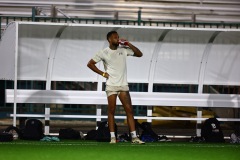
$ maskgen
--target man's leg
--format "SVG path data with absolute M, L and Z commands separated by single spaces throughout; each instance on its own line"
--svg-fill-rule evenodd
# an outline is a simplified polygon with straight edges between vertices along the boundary
M 108 124 L 110 132 L 115 132 L 115 127 L 114 129 L 115 125 L 115 121 L 114 118 L 116 106 L 116 102 L 117 94 L 113 94 L 107 97 L 108 101 Z
M 132 105 L 131 98 L 129 92 L 130 91 L 122 91 L 124 92 L 120 92 L 119 97 L 120 100 L 123 105 L 124 108 L 126 113 L 128 125 L 130 130 L 132 139 L 132 143 L 139 144 L 144 144 L 146 143 L 142 141 L 138 138 L 137 137 L 136 133 L 134 117 Z
M 126 113 L 128 125 L 130 130 L 130 132 L 135 131 L 135 124 L 134 119 L 133 115 L 134 117 L 132 106 L 131 98 L 129 92 L 130 91 L 123 91 L 125 92 L 120 92 L 119 97 L 120 100 L 123 105 L 124 108 Z

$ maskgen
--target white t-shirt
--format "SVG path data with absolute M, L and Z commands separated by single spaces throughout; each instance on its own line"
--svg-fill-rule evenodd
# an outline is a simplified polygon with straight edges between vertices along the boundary
M 127 78 L 127 74 L 126 57 L 129 56 L 133 56 L 134 54 L 134 52 L 129 48 L 122 48 L 118 47 L 117 50 L 113 50 L 108 47 L 98 52 L 92 59 L 97 63 L 101 61 L 103 61 L 104 66 L 105 70 L 109 75 L 109 77 L 106 82 L 107 85 L 113 86 L 117 86 L 128 85 Z

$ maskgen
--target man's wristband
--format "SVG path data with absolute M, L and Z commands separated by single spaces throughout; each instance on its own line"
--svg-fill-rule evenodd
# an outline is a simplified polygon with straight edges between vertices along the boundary
M 102 75 L 104 78 L 106 74 L 104 71 Z

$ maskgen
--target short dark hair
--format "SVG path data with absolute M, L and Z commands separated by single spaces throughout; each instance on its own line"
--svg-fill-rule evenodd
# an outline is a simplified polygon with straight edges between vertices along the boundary
M 116 31 L 111 31 L 107 33 L 107 41 L 109 39 L 111 35 L 117 33 Z

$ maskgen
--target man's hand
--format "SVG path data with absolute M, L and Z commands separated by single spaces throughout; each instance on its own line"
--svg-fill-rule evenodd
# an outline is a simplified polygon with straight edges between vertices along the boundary
M 143 54 L 142 53 L 138 48 L 133 45 L 127 40 L 123 38 L 119 39 L 119 44 L 126 46 L 127 46 L 133 50 L 134 54 L 134 56 L 138 57 L 142 57 Z
M 119 39 L 119 44 L 122 45 L 128 46 L 129 44 L 129 42 L 125 39 L 121 38 L 123 39 Z

